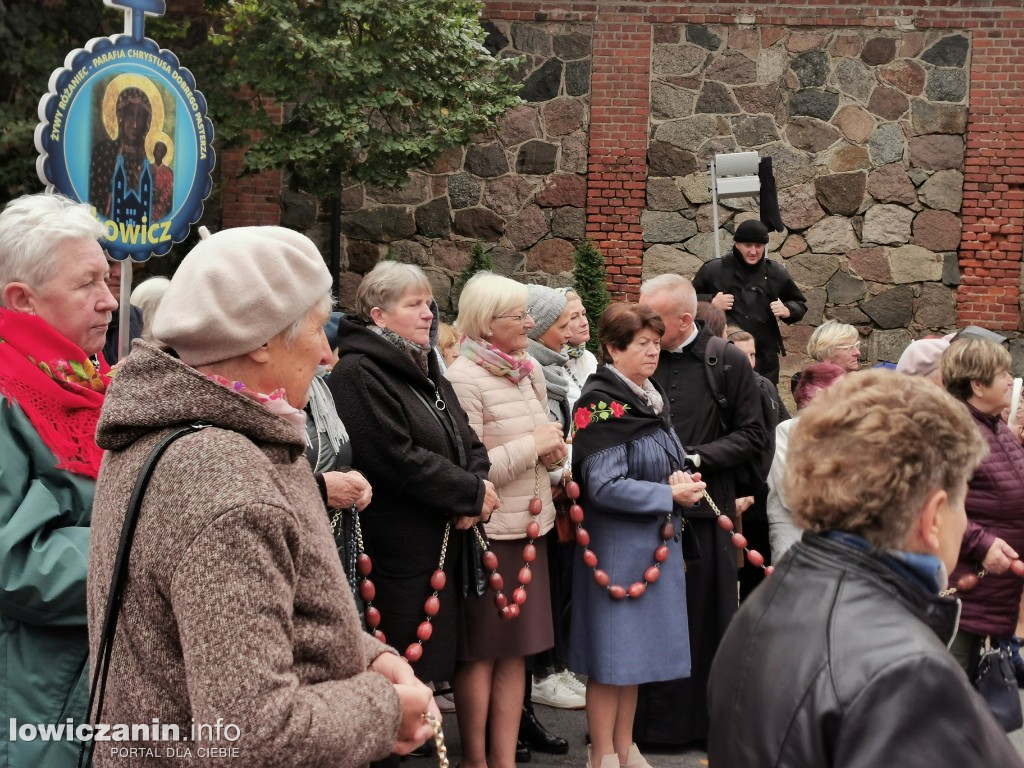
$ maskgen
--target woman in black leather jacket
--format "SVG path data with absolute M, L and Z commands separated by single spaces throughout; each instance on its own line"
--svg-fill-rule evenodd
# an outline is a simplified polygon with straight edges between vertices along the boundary
M 967 480 L 984 453 L 984 445 L 965 408 L 927 381 L 880 370 L 849 375 L 819 396 L 802 414 L 791 435 L 784 486 L 797 523 L 807 531 L 739 610 L 719 647 L 709 682 L 710 727 L 708 753 L 710 765 L 725 768 L 821 768 L 976 766 L 1024 766 L 1023 762 L 946 647 L 955 632 L 959 608 L 956 598 L 939 596 L 956 561 L 967 522 L 964 508 Z

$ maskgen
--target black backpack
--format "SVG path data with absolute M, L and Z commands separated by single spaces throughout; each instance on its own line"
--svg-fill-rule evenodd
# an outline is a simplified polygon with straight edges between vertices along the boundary
M 758 456 L 733 469 L 737 497 L 756 495 L 765 485 L 774 454 L 774 440 L 775 428 L 781 418 L 779 403 L 774 400 L 762 382 L 758 380 L 758 391 L 761 403 L 761 414 L 763 422 L 770 436 L 770 446 Z M 709 389 L 719 409 L 719 419 L 724 431 L 730 427 L 725 421 L 725 414 L 729 404 L 725 392 L 725 366 L 721 363 L 726 346 L 733 343 L 722 338 L 713 336 L 708 341 L 705 351 L 705 371 Z M 764 378 L 755 372 L 757 379 Z

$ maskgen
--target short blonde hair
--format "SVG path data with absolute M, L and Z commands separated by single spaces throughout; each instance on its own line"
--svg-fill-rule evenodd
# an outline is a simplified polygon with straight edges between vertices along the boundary
M 944 489 L 953 500 L 962 500 L 970 475 L 988 450 L 966 407 L 928 381 L 885 371 L 867 371 L 848 375 L 815 398 L 796 421 L 790 436 L 783 486 L 795 523 L 816 534 L 838 529 L 860 535 L 876 547 L 886 549 L 903 548 L 913 523 L 931 492 Z
M 438 326 L 438 334 L 436 346 L 438 349 L 443 350 L 451 344 L 458 344 L 460 335 L 453 326 L 447 323 L 441 322 Z
M 807 346 L 807 355 L 818 362 L 830 361 L 834 350 L 839 346 L 858 343 L 860 339 L 860 334 L 854 326 L 840 322 L 834 319 L 830 319 L 815 329 L 809 339 Z
M 432 296 L 432 291 L 428 278 L 418 266 L 393 261 L 380 261 L 370 272 L 365 275 L 356 292 L 355 311 L 358 317 L 365 322 L 372 322 L 371 311 L 375 306 L 385 311 L 390 311 L 396 302 L 410 290 L 421 289 Z
M 528 290 L 526 285 L 490 272 L 477 272 L 465 285 L 458 301 L 458 316 L 455 322 L 455 327 L 470 338 L 479 339 L 491 333 L 492 319 L 518 307 L 526 308 L 528 301 Z
M 972 395 L 972 381 L 986 386 L 991 385 L 999 374 L 1009 370 L 1012 362 L 1011 354 L 1002 345 L 990 340 L 974 337 L 966 337 L 952 343 L 943 353 L 940 359 L 940 365 L 943 385 L 955 397 L 966 402 Z

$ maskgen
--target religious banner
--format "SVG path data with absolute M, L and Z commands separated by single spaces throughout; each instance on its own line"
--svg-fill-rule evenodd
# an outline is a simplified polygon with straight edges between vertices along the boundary
M 63 68 L 55 70 L 50 77 L 48 93 L 41 98 L 35 142 L 38 151 L 37 170 L 43 183 L 69 197 L 92 205 L 97 218 L 107 227 L 105 247 L 114 258 L 138 261 L 166 253 L 174 242 L 184 240 L 203 212 L 203 202 L 211 190 L 214 164 L 213 127 L 207 116 L 207 104 L 190 71 L 180 66 L 177 56 L 144 36 L 144 16 L 164 14 L 165 0 L 105 0 L 105 4 L 126 10 L 126 34 L 93 39 L 67 55 Z

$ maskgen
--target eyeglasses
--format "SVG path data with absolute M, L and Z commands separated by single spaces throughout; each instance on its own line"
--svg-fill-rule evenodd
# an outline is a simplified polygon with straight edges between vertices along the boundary
M 519 324 L 522 324 L 525 320 L 525 318 L 530 316 L 531 313 L 527 312 L 522 314 L 513 314 L 496 316 L 492 316 L 492 319 L 510 319 L 514 321 Z

